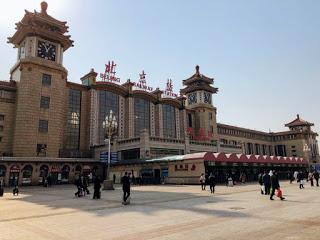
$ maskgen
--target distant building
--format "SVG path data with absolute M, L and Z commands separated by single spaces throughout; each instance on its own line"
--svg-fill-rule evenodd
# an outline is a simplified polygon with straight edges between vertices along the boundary
M 97 74 L 93 69 L 81 78 L 82 84 L 73 83 L 67 80 L 68 72 L 63 65 L 63 53 L 74 45 L 68 34 L 67 23 L 58 20 L 47 14 L 47 5 L 44 1 L 41 5 L 41 12 L 26 12 L 22 20 L 16 24 L 16 32 L 8 40 L 17 50 L 17 61 L 10 71 L 11 76 L 9 81 L 0 81 L 0 152 L 3 157 L 0 161 L 0 175 L 5 175 L 7 180 L 16 176 L 23 182 L 37 181 L 50 172 L 57 178 L 70 179 L 78 172 L 85 170 L 91 171 L 99 166 L 101 154 L 107 150 L 104 145 L 105 133 L 102 124 L 111 109 L 115 114 L 118 124 L 118 131 L 113 141 L 112 150 L 115 161 L 141 160 L 199 152 L 218 152 L 301 157 L 310 162 L 320 161 L 316 134 L 311 128 L 313 124 L 303 120 L 299 116 L 293 121 L 285 125 L 290 130 L 278 133 L 268 133 L 217 123 L 217 110 L 214 106 L 212 98 L 219 90 L 213 86 L 214 80 L 201 74 L 198 66 L 192 76 L 183 81 L 184 88 L 180 92 L 179 96 L 171 95 L 159 89 L 153 90 L 145 85 L 145 73 L 141 75 L 143 81 L 137 84 L 129 80 L 123 84 L 112 81 L 97 81 Z M 172 91 L 171 81 L 168 81 L 168 91 Z

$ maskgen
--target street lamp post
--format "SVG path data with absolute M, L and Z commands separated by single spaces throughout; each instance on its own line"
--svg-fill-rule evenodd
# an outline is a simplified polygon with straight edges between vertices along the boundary
M 110 178 L 109 174 L 110 170 L 111 154 L 111 139 L 113 135 L 117 133 L 118 124 L 116 120 L 116 116 L 114 115 L 112 110 L 111 109 L 109 115 L 106 116 L 105 119 L 102 124 L 105 131 L 105 145 L 107 141 L 108 143 L 108 153 L 107 172 L 106 179 L 104 179 L 104 189 L 109 190 L 113 190 L 113 181 L 108 178 Z

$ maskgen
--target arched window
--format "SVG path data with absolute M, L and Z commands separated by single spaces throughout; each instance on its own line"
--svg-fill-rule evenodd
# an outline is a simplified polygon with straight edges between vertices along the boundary
M 23 168 L 22 173 L 23 173 L 22 178 L 27 178 L 27 179 L 31 178 L 33 170 L 33 167 L 31 165 L 27 165 Z
M 6 167 L 4 165 L 0 165 L 0 177 L 5 177 L 6 175 Z
M 81 172 L 82 169 L 80 165 L 77 165 L 75 168 L 76 173 L 77 172 Z
M 100 128 L 99 135 L 99 139 L 100 143 L 103 143 L 105 138 L 105 131 L 102 126 L 103 126 L 103 121 L 105 121 L 105 117 L 109 115 L 111 109 L 116 118 L 116 121 L 119 121 L 118 111 L 119 105 L 119 95 L 109 91 L 102 90 L 100 91 L 99 92 L 99 130 Z
M 40 168 L 40 177 L 46 177 L 48 175 L 49 167 L 46 165 L 42 165 Z
M 70 167 L 68 165 L 64 165 L 61 172 L 61 180 L 63 183 L 67 183 L 69 178 Z
M 170 105 L 164 104 L 163 107 L 162 111 L 163 113 L 163 133 L 164 137 L 169 138 L 175 138 L 176 136 L 176 120 L 175 111 L 175 107 Z
M 140 136 L 140 132 L 145 129 L 149 132 L 150 132 L 150 102 L 144 99 L 138 98 L 134 98 L 134 114 L 135 120 L 134 118 L 135 128 L 135 136 Z

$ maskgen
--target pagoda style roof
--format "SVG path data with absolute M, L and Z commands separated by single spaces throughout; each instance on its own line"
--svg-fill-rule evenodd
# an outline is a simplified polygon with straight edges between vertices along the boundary
M 287 127 L 303 126 L 314 126 L 314 124 L 306 121 L 301 118 L 300 118 L 299 114 L 297 114 L 297 118 L 294 120 L 284 125 Z
M 72 46 L 73 46 L 73 40 L 70 39 L 71 35 L 63 35 L 68 32 L 69 27 L 65 24 L 68 22 L 63 22 L 56 19 L 47 14 L 47 10 L 48 4 L 45 2 L 41 2 L 41 12 L 36 11 L 32 12 L 25 10 L 25 14 L 23 18 L 20 22 L 16 23 L 16 30 L 17 30 L 13 36 L 8 38 L 8 43 L 12 43 L 16 48 L 27 35 L 38 35 L 49 40 L 61 43 L 64 49 L 65 50 Z
M 184 80 L 183 81 L 183 85 L 187 85 L 187 86 L 194 83 L 194 82 L 198 82 L 199 81 L 204 82 L 208 84 L 213 84 L 214 80 L 213 78 L 206 77 L 206 76 L 202 74 L 201 75 L 199 69 L 201 68 L 198 65 L 194 68 L 196 68 L 196 73 L 194 74 L 190 77 Z
M 181 95 L 182 94 L 186 94 L 197 90 L 204 90 L 212 93 L 216 93 L 218 92 L 218 88 L 213 87 L 209 85 L 201 83 L 197 84 L 192 85 L 180 90 Z

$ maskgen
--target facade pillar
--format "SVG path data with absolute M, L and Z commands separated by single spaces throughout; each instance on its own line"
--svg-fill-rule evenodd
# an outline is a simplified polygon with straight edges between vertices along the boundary
M 158 107 L 157 105 L 159 112 L 158 110 L 159 114 L 159 137 L 163 138 L 163 111 L 162 104 L 158 104 Z
M 119 139 L 123 139 L 125 135 L 124 133 L 125 131 L 125 122 L 124 124 L 125 116 L 125 101 L 124 97 L 120 96 L 119 97 L 119 111 L 118 128 L 118 135 Z
M 149 134 L 147 130 L 145 129 L 141 131 L 140 136 L 140 159 L 144 160 L 150 158 L 151 156 L 150 149 L 150 145 Z
M 99 143 L 99 116 L 99 106 L 98 95 L 96 90 L 93 89 L 89 91 L 91 91 L 90 112 L 90 146 L 98 145 Z
M 155 136 L 156 134 L 155 127 L 156 129 L 155 124 L 155 117 L 156 119 L 155 110 L 155 106 L 151 101 L 150 104 L 150 121 L 151 119 L 150 126 L 150 136 Z
M 181 123 L 180 118 L 180 113 L 179 109 L 176 108 L 175 111 L 176 128 L 176 138 L 179 139 L 181 138 L 180 131 L 181 133 L 180 128 L 180 121 Z
M 134 136 L 134 127 L 135 123 L 134 108 L 134 99 L 133 97 L 129 97 L 128 100 L 128 123 L 127 123 L 129 128 L 127 129 L 129 130 L 128 133 L 129 133 L 128 138 L 133 138 Z

